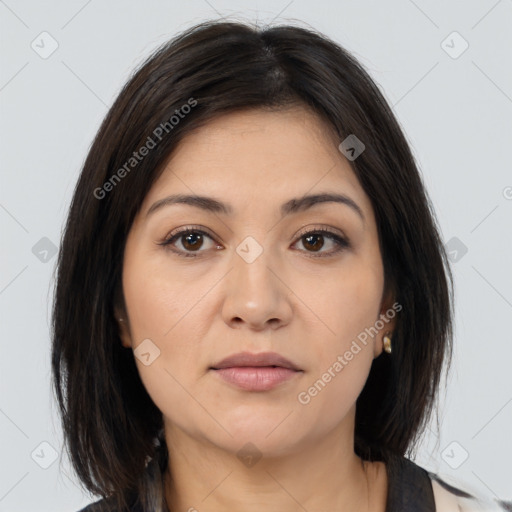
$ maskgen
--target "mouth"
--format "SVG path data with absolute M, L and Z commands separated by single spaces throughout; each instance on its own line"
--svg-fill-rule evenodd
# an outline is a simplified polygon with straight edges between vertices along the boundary
M 304 372 L 292 362 L 276 353 L 266 353 L 254 354 L 244 352 L 229 357 L 210 367 L 210 370 L 216 374 L 224 381 L 241 389 L 249 391 L 268 391 L 289 380 L 302 374 Z
M 260 366 L 258 367 L 233 367 L 218 369 L 210 369 L 226 382 L 246 391 L 268 391 L 304 372 L 298 371 L 287 368 L 272 366 L 267 367 Z

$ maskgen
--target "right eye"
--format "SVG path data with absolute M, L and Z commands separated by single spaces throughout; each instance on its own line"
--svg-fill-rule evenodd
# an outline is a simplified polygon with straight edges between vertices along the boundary
M 200 250 L 203 246 L 205 239 L 209 239 L 212 242 L 214 242 L 213 238 L 204 230 L 189 226 L 185 228 L 181 228 L 177 231 L 171 233 L 166 239 L 158 244 L 161 245 L 176 253 L 177 255 L 185 257 L 196 257 L 199 255 L 194 253 L 206 252 L 213 244 L 205 250 Z M 181 248 L 176 246 L 181 244 Z M 217 244 L 217 248 L 222 247 Z

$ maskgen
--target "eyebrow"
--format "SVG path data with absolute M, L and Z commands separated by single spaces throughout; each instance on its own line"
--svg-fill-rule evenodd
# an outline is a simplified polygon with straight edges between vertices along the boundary
M 365 218 L 362 210 L 354 200 L 344 194 L 332 193 L 318 193 L 320 194 L 308 195 L 297 198 L 293 198 L 284 203 L 280 209 L 282 217 L 307 210 L 318 204 L 327 203 L 337 203 L 345 205 L 351 208 L 364 222 Z M 205 211 L 217 214 L 231 215 L 233 212 L 233 206 L 207 196 L 177 194 L 168 196 L 155 202 L 149 209 L 146 214 L 147 217 L 163 207 L 176 204 L 184 204 L 199 208 Z

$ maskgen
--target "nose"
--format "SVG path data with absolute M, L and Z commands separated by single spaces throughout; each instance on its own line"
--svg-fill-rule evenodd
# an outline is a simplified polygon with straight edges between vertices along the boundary
M 224 299 L 222 307 L 222 315 L 225 322 L 232 328 L 247 328 L 254 331 L 275 330 L 289 323 L 291 319 L 293 311 L 290 298 L 293 294 L 287 285 L 284 273 L 275 260 L 271 262 L 269 255 L 265 251 L 250 263 L 236 253 L 233 259 L 233 268 L 224 281 Z

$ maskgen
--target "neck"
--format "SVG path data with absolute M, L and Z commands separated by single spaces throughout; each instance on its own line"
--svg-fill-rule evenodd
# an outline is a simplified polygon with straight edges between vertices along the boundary
M 286 512 L 295 512 L 307 510 L 330 510 L 373 511 L 384 512 L 387 493 L 387 477 L 385 467 L 382 463 L 363 462 L 353 451 L 353 442 L 343 442 L 339 430 L 334 430 L 319 441 L 304 445 L 288 453 L 274 456 L 264 456 L 252 465 L 243 463 L 236 455 L 206 441 L 193 438 L 176 427 L 166 428 L 166 440 L 169 451 L 169 463 L 165 477 L 165 490 L 169 511 L 230 512 L 235 509 L 240 512 L 259 512 L 263 510 Z

